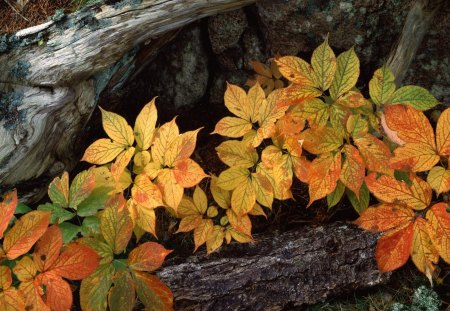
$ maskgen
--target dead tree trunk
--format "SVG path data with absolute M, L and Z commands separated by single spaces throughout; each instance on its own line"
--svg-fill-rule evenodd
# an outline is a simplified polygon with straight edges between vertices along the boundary
M 373 254 L 378 234 L 360 231 L 352 225 L 343 223 L 335 223 L 330 225 L 312 228 L 308 227 L 278 235 L 271 234 L 256 237 L 257 242 L 250 244 L 231 244 L 218 253 L 207 257 L 203 254 L 192 256 L 180 262 L 175 258 L 157 274 L 170 287 L 174 294 L 176 310 L 280 310 L 286 307 L 293 307 L 321 302 L 329 298 L 387 282 L 391 274 L 381 274 L 377 269 Z

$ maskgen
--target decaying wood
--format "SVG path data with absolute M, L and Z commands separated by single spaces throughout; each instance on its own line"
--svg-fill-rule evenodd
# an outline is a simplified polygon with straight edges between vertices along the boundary
M 114 74 L 118 71 L 130 76 L 135 68 L 134 58 L 139 47 L 152 39 L 179 28 L 203 17 L 235 9 L 254 2 L 254 0 L 154 0 L 132 1 L 125 0 L 112 6 L 102 6 L 94 10 L 82 10 L 54 23 L 49 23 L 42 27 L 22 31 L 0 56 L 0 187 L 6 188 L 28 181 L 39 180 L 40 176 L 46 181 L 66 169 L 70 170 L 78 160 L 74 158 L 74 146 L 76 139 L 92 113 L 99 95 Z M 27 193 L 34 194 L 28 188 Z M 41 184 L 36 187 L 46 188 Z
M 321 302 L 329 298 L 387 282 L 391 274 L 380 274 L 376 267 L 373 254 L 377 238 L 376 234 L 361 231 L 350 224 L 342 223 L 335 223 L 330 225 L 312 228 L 308 227 L 278 235 L 270 234 L 263 236 L 256 236 L 256 242 L 251 244 L 231 244 L 222 251 L 207 257 L 202 253 L 180 262 L 175 258 L 158 273 L 159 277 L 170 287 L 174 294 L 176 310 L 280 310 L 287 307 L 293 307 Z

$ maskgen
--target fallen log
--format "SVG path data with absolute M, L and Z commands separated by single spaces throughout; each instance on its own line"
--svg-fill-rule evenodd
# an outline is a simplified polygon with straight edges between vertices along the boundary
M 183 260 L 176 258 L 168 261 L 166 265 L 157 275 L 170 287 L 174 295 L 176 310 L 279 310 L 322 302 L 329 298 L 385 283 L 390 279 L 390 273 L 381 274 L 377 269 L 373 254 L 378 235 L 362 231 L 350 224 L 339 222 L 328 225 L 316 227 L 306 227 L 277 235 L 270 233 L 254 237 L 257 242 L 249 244 L 233 243 L 225 247 L 219 252 L 206 257 L 203 252 Z

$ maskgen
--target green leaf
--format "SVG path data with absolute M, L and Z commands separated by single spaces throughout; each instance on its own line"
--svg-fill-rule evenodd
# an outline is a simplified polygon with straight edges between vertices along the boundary
M 340 181 L 338 181 L 336 187 L 334 191 L 328 195 L 327 196 L 327 201 L 328 207 L 329 209 L 339 203 L 345 191 L 345 185 Z
M 114 285 L 109 292 L 108 298 L 109 306 L 110 311 L 131 311 L 134 309 L 136 296 L 135 288 L 133 280 L 129 272 L 125 271 L 122 271 L 115 274 L 114 279 L 113 278 Z
M 374 73 L 373 77 L 369 83 L 369 92 L 371 98 L 375 104 L 380 105 L 387 103 L 392 96 L 395 91 L 396 86 L 394 82 L 395 78 L 392 72 L 388 66 L 385 65 L 381 68 L 377 69 Z
M 16 207 L 14 214 L 24 214 L 31 211 L 32 209 L 30 207 L 23 203 L 18 203 L 18 205 Z
M 85 217 L 95 215 L 100 208 L 102 208 L 109 197 L 110 193 L 114 188 L 106 186 L 95 188 L 92 192 L 89 197 L 79 204 L 77 208 L 77 214 L 82 217 Z
M 337 69 L 330 89 L 330 93 L 331 97 L 335 100 L 340 96 L 348 91 L 354 87 L 356 83 L 359 76 L 360 70 L 360 63 L 358 58 L 352 47 L 351 49 L 347 51 L 340 54 L 337 58 Z
M 95 185 L 95 176 L 92 170 L 86 170 L 79 173 L 73 180 L 70 187 L 69 194 L 69 206 L 76 209 L 78 205 L 88 197 L 91 193 Z
M 328 44 L 328 39 L 326 39 L 321 45 L 314 50 L 311 60 L 311 64 L 314 70 L 314 75 L 318 85 L 323 91 L 327 90 L 330 86 L 333 80 L 336 70 L 336 59 L 335 55 L 333 51 Z
M 72 219 L 75 215 L 75 213 L 73 213 L 65 209 L 53 204 L 49 203 L 44 203 L 46 204 L 39 205 L 36 209 L 51 212 L 51 216 L 50 221 L 51 224 L 57 223 L 60 224 L 68 220 Z
M 73 224 L 66 222 L 61 224 L 60 223 L 59 227 L 61 231 L 62 235 L 63 243 L 66 244 L 74 240 L 77 236 L 80 231 L 80 226 L 77 226 Z
M 366 210 L 369 205 L 370 195 L 369 191 L 365 183 L 361 186 L 359 200 L 358 199 L 355 194 L 355 193 L 348 189 L 346 190 L 347 196 L 352 205 L 356 211 L 360 214 Z
M 389 103 L 390 104 L 402 104 L 411 106 L 416 109 L 423 111 L 432 108 L 438 104 L 438 102 L 436 98 L 424 88 L 417 86 L 404 86 L 394 92 L 393 96 Z
M 95 216 L 89 216 L 85 218 L 84 219 L 81 228 L 81 232 L 83 236 L 90 236 L 100 234 L 100 220 Z
M 115 270 L 113 266 L 109 264 L 106 265 L 100 265 L 95 272 L 86 278 L 82 280 L 80 288 L 80 305 L 83 310 L 98 311 L 107 311 L 107 296 L 113 281 L 113 277 Z

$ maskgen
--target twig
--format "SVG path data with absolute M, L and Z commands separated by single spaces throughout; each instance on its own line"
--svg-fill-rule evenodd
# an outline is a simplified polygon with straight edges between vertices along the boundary
M 10 4 L 8 0 L 4 0 L 5 3 L 9 6 L 21 17 L 28 22 L 29 22 L 31 21 L 24 16 L 11 4 Z

